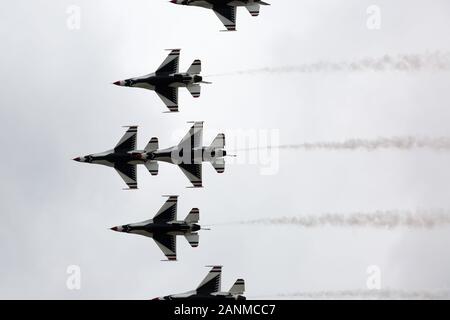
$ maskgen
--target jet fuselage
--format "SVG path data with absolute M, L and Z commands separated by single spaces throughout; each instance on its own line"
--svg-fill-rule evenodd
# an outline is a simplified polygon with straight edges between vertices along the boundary
M 153 90 L 157 87 L 186 87 L 192 85 L 196 83 L 202 82 L 202 77 L 198 75 L 194 75 L 186 73 L 164 74 L 153 73 L 148 75 L 119 81 L 114 84 L 129 87 L 135 87 Z
M 122 230 L 116 230 L 118 231 L 138 234 L 151 236 L 152 234 L 159 233 L 164 233 L 174 235 L 182 235 L 200 230 L 200 226 L 197 224 L 189 224 L 182 221 L 174 221 L 176 222 L 162 223 L 153 223 L 153 222 L 143 225 L 136 224 L 132 224 L 121 226 Z
M 73 160 L 83 162 L 97 164 L 109 166 L 113 166 L 118 163 L 137 164 L 144 164 L 147 160 L 148 155 L 145 151 L 141 151 L 137 150 L 128 152 L 115 152 L 114 150 L 110 150 L 102 153 L 92 154 L 83 157 L 79 157 Z
M 261 0 L 206 0 L 171 0 L 171 2 L 175 4 L 195 6 L 211 9 L 215 6 L 236 6 L 234 7 L 247 6 L 253 4 L 257 4 L 261 2 Z
M 189 146 L 177 146 L 169 148 L 155 151 L 151 153 L 147 154 L 147 159 L 166 162 L 174 164 L 178 164 L 182 163 L 187 164 L 199 164 L 202 162 L 209 161 L 226 156 L 226 151 L 222 149 L 216 148 L 203 147 L 191 149 Z
M 196 293 L 189 294 L 189 293 L 184 294 L 180 294 L 170 295 L 162 297 L 157 298 L 154 300 L 220 300 L 224 299 L 231 300 L 246 300 L 246 297 L 242 295 L 233 295 L 227 292 L 220 292 L 216 293 L 208 294 Z
M 138 164 L 145 164 L 148 160 L 161 161 L 174 164 L 198 164 L 202 162 L 209 161 L 226 156 L 226 151 L 222 149 L 204 147 L 195 149 L 185 148 L 179 146 L 148 152 L 141 150 L 136 150 L 128 152 L 116 152 L 112 150 L 101 153 L 88 155 L 74 159 L 77 161 L 102 165 L 113 166 L 117 163 Z

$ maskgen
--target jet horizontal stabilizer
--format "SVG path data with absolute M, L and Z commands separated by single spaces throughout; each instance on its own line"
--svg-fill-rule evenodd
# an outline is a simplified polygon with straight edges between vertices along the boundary
M 184 221 L 187 223 L 191 224 L 196 223 L 199 221 L 199 209 L 197 208 L 193 208 L 186 217 Z
M 196 98 L 200 97 L 201 92 L 201 88 L 200 85 L 196 84 L 194 84 L 186 87 L 187 89 L 191 94 L 194 98 Z
M 199 243 L 199 234 L 197 233 L 188 233 L 190 234 L 185 234 L 185 237 L 186 239 L 192 247 L 198 247 Z
M 158 138 L 154 137 L 152 137 L 147 145 L 144 150 L 147 152 L 153 152 L 157 150 L 158 150 L 159 146 Z
M 257 16 L 259 15 L 260 5 L 257 3 L 252 3 L 254 4 L 250 4 L 246 6 L 247 9 L 252 16 Z
M 225 161 L 222 157 L 211 162 L 212 166 L 213 166 L 217 173 L 223 173 L 225 170 Z
M 186 73 L 191 74 L 200 74 L 201 72 L 201 61 L 197 59 L 196 58 L 187 71 Z
M 159 163 L 156 161 L 147 161 L 145 164 L 146 168 L 148 169 L 152 176 L 154 176 L 158 175 L 159 171 Z
M 215 138 L 211 144 L 210 147 L 216 149 L 214 148 L 219 148 L 221 149 L 225 147 L 225 135 L 223 133 L 219 133 Z

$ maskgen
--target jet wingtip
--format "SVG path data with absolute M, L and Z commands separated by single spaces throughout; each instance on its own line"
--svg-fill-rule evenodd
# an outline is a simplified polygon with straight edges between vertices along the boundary
M 179 260 L 175 259 L 164 259 L 166 260 L 161 260 L 159 261 L 166 262 L 171 262 L 175 261 L 175 262 Z
M 203 124 L 205 122 L 203 121 L 187 121 L 188 124 L 192 124 L 199 123 Z
M 206 265 L 205 267 L 216 269 L 218 271 L 220 271 L 222 269 L 223 265 Z
M 162 197 L 169 197 L 170 199 L 170 197 L 174 198 L 178 198 L 180 196 L 178 195 L 162 195 Z

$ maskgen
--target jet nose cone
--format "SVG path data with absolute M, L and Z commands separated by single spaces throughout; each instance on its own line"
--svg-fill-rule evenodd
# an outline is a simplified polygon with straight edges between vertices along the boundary
M 176 4 L 177 2 L 177 0 L 170 0 L 170 2 Z
M 114 82 L 113 84 L 119 86 L 123 86 L 124 81 L 119 80 L 119 81 Z
M 117 231 L 119 230 L 118 227 L 114 227 L 110 228 L 110 230 Z
M 81 161 L 81 158 L 79 157 L 77 157 L 72 160 L 79 162 Z

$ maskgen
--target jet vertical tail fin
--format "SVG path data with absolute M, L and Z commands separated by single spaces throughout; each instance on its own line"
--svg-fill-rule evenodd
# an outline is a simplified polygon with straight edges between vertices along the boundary
M 191 224 L 193 223 L 197 223 L 199 220 L 199 209 L 197 208 L 193 208 L 186 217 L 184 221 Z
M 188 74 L 200 74 L 201 72 L 201 61 L 197 59 L 196 58 L 187 71 Z
M 197 233 L 188 233 L 190 234 L 185 234 L 185 237 L 186 239 L 192 247 L 198 247 L 199 243 L 199 234 Z
M 230 288 L 229 293 L 235 295 L 240 295 L 244 294 L 245 290 L 245 281 L 242 279 L 237 279 L 233 286 Z

